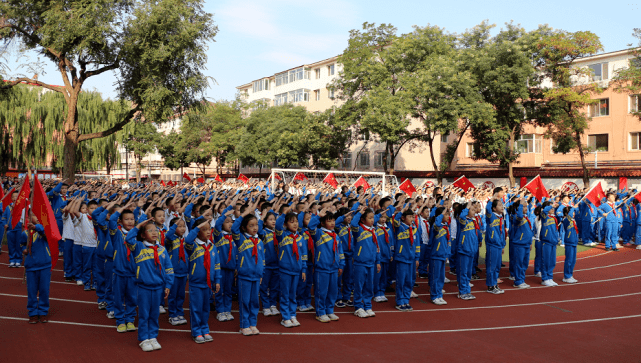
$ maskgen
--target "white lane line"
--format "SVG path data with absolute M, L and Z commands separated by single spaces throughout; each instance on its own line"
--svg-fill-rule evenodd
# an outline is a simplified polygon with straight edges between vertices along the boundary
M 466 307 L 462 308 L 444 308 L 422 309 L 415 309 L 411 312 L 429 312 L 452 311 L 487 309 L 494 309 L 516 307 L 551 304 L 578 302 L 596 300 L 600 300 L 641 295 L 641 292 L 615 295 L 585 298 L 577 299 L 561 300 L 542 302 L 537 302 L 518 304 L 499 305 L 489 306 Z M 50 300 L 90 304 L 97 304 L 94 302 L 80 300 L 64 299 L 58 298 L 50 298 Z M 27 295 L 8 294 L 0 293 L 0 296 L 23 298 L 27 298 Z M 376 313 L 404 313 L 397 310 L 390 310 L 388 311 L 376 311 Z M 353 314 L 353 311 L 335 311 L 335 313 L 346 314 Z M 315 312 L 297 312 L 297 314 L 315 314 Z M 231 310 L 234 312 L 239 312 L 236 310 Z M 185 310 L 190 310 L 186 308 Z
M 640 318 L 641 314 L 633 315 L 581 320 L 555 322 L 536 324 L 517 325 L 480 328 L 470 328 L 442 330 L 406 331 L 370 332 L 300 332 L 296 333 L 286 332 L 269 332 L 261 331 L 261 335 L 301 336 L 316 336 L 320 335 L 327 336 L 360 335 L 396 335 L 419 334 L 449 333 L 483 331 L 489 331 L 541 327 L 545 327 L 565 325 L 598 322 L 620 320 L 635 318 Z M 107 328 L 114 329 L 115 325 L 90 324 L 73 322 L 48 320 L 52 324 L 59 324 L 81 326 Z M 173 332 L 190 333 L 190 330 L 184 329 L 171 329 L 161 328 L 160 331 Z M 230 334 L 239 335 L 238 331 L 209 331 L 213 334 Z M 0 316 L 0 319 L 20 321 L 29 321 L 25 318 Z

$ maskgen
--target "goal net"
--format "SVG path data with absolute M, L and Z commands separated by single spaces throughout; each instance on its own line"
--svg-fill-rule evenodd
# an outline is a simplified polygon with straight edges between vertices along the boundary
M 343 186 L 354 187 L 362 186 L 369 191 L 369 188 L 374 188 L 374 192 L 385 195 L 394 194 L 398 189 L 399 184 L 396 177 L 392 175 L 387 175 L 382 172 L 369 172 L 325 170 L 285 169 L 272 169 L 269 179 L 270 186 L 272 191 L 284 191 L 294 194 L 310 193 L 314 193 L 319 189 L 330 188 L 339 189 Z
M 91 174 L 75 174 L 75 178 L 78 180 L 89 181 L 87 182 L 94 181 L 100 181 L 104 183 L 108 182 L 109 183 L 111 184 L 112 180 L 113 177 L 111 175 Z

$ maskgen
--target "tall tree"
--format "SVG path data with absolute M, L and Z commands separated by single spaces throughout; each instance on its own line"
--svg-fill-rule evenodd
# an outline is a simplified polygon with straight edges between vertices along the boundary
M 217 31 L 211 16 L 202 9 L 202 0 L 114 1 L 91 0 L 81 1 L 29 1 L 7 0 L 0 3 L 0 38 L 18 40 L 23 48 L 32 50 L 54 64 L 61 77 L 63 87 L 56 87 L 33 78 L 21 77 L 4 83 L 0 89 L 6 89 L 23 82 L 33 83 L 63 95 L 65 102 L 63 126 L 59 130 L 64 138 L 64 174 L 66 178 L 74 176 L 79 143 L 84 141 L 109 136 L 134 119 L 161 122 L 196 103 L 208 85 L 208 79 L 202 72 L 206 62 L 207 41 L 212 41 Z M 78 100 L 84 85 L 88 79 L 111 71 L 115 72 L 119 97 L 135 105 L 114 126 L 101 125 L 90 130 L 81 130 L 79 123 Z
M 588 31 L 568 32 L 560 31 L 555 34 L 540 41 L 537 45 L 542 59 L 541 74 L 551 81 L 554 86 L 544 91 L 545 106 L 535 110 L 538 114 L 535 118 L 540 125 L 548 126 L 548 135 L 554 142 L 553 151 L 565 154 L 571 151 L 577 151 L 580 157 L 583 174 L 584 187 L 589 187 L 590 174 L 586 164 L 585 155 L 590 151 L 583 142 L 588 123 L 592 119 L 585 111 L 588 105 L 599 101 L 591 97 L 603 91 L 599 83 L 592 81 L 592 72 L 589 68 L 576 66 L 575 61 L 579 58 L 594 54 L 603 49 L 598 36 Z
M 123 140 L 123 146 L 126 151 L 133 153 L 136 160 L 137 161 L 136 166 L 137 171 L 136 174 L 137 181 L 140 182 L 142 167 L 142 159 L 146 156 L 155 151 L 160 135 L 157 130 L 156 126 L 149 122 L 137 122 L 126 126 L 124 132 L 126 136 Z M 148 165 L 148 170 L 150 170 L 150 165 Z
M 180 147 L 183 141 L 183 135 L 173 130 L 169 134 L 161 135 L 158 142 L 158 152 L 162 157 L 164 161 L 164 166 L 172 170 L 176 170 L 181 169 L 181 176 L 183 173 L 181 168 L 189 166 L 188 155 L 188 150 L 184 149 Z

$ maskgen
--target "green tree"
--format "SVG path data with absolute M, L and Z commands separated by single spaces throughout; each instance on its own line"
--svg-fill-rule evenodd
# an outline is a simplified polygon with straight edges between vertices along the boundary
M 181 169 L 181 176 L 183 173 L 182 168 L 188 166 L 189 166 L 188 155 L 188 151 L 180 147 L 183 139 L 183 135 L 173 130 L 168 134 L 161 134 L 158 143 L 158 153 L 164 158 L 164 166 L 172 170 L 176 170 Z
M 594 54 L 603 49 L 598 36 L 588 31 L 568 32 L 560 31 L 553 35 L 545 38 L 537 44 L 542 60 L 542 75 L 551 81 L 554 86 L 544 91 L 545 106 L 537 110 L 536 120 L 542 125 L 548 128 L 547 134 L 554 142 L 553 151 L 564 154 L 573 151 L 578 151 L 582 165 L 584 186 L 589 187 L 590 174 L 584 156 L 590 151 L 582 141 L 591 118 L 585 113 L 586 106 L 599 101 L 591 97 L 603 91 L 598 82 L 592 82 L 592 70 L 586 67 L 577 67 L 575 63 L 576 59 Z
M 142 166 L 142 159 L 149 154 L 155 151 L 160 135 L 157 130 L 156 126 L 149 122 L 137 122 L 126 126 L 124 132 L 126 136 L 123 140 L 123 146 L 126 151 L 133 153 L 136 160 L 137 169 L 136 176 L 138 183 L 140 181 Z
M 638 39 L 638 45 L 630 49 L 629 54 L 634 57 L 630 59 L 629 66 L 621 68 L 615 71 L 614 77 L 612 77 L 612 84 L 614 91 L 623 92 L 631 94 L 637 94 L 641 92 L 641 28 L 634 28 L 632 36 Z M 632 113 L 641 120 L 641 112 L 637 111 Z
M 212 40 L 217 32 L 211 15 L 202 10 L 202 0 L 116 1 L 88 0 L 84 1 L 29 1 L 7 0 L 0 3 L 0 38 L 19 41 L 21 48 L 35 51 L 38 55 L 53 63 L 60 74 L 63 87 L 55 87 L 35 79 L 21 77 L 4 83 L 0 89 L 10 88 L 22 82 L 34 83 L 64 96 L 65 108 L 61 112 L 65 121 L 58 130 L 64 138 L 64 177 L 74 176 L 78 147 L 81 142 L 111 135 L 134 119 L 161 122 L 195 104 L 208 86 L 208 79 L 201 71 L 206 63 L 207 42 Z M 132 102 L 133 108 L 112 126 L 101 124 L 90 130 L 80 130 L 78 102 L 84 84 L 88 79 L 111 71 L 115 72 L 119 98 Z

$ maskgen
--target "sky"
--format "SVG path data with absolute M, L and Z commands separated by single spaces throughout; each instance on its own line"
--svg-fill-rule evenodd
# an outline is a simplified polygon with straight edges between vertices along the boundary
M 207 68 L 204 73 L 214 79 L 206 95 L 210 100 L 234 99 L 236 87 L 262 77 L 268 76 L 287 69 L 339 55 L 346 48 L 350 29 L 361 29 L 363 23 L 387 23 L 396 26 L 399 34 L 411 32 L 413 26 L 437 25 L 452 33 L 460 33 L 486 20 L 497 25 L 496 31 L 507 22 L 512 21 L 531 31 L 541 24 L 568 31 L 590 30 L 599 36 L 606 52 L 621 50 L 638 41 L 632 36 L 633 28 L 641 26 L 638 20 L 641 13 L 641 3 L 632 3 L 628 0 L 595 1 L 557 0 L 524 1 L 520 0 L 480 1 L 457 0 L 453 1 L 431 1 L 329 0 L 235 0 L 213 1 L 205 1 L 205 10 L 212 13 L 219 32 L 209 46 Z M 113 85 L 116 79 L 113 73 L 94 77 L 85 84 L 85 90 L 97 89 L 107 98 L 117 98 Z M 39 79 L 50 84 L 62 84 L 60 76 L 53 67 L 47 67 Z M 24 69 L 17 69 L 17 63 L 9 63 L 14 73 L 25 73 Z

